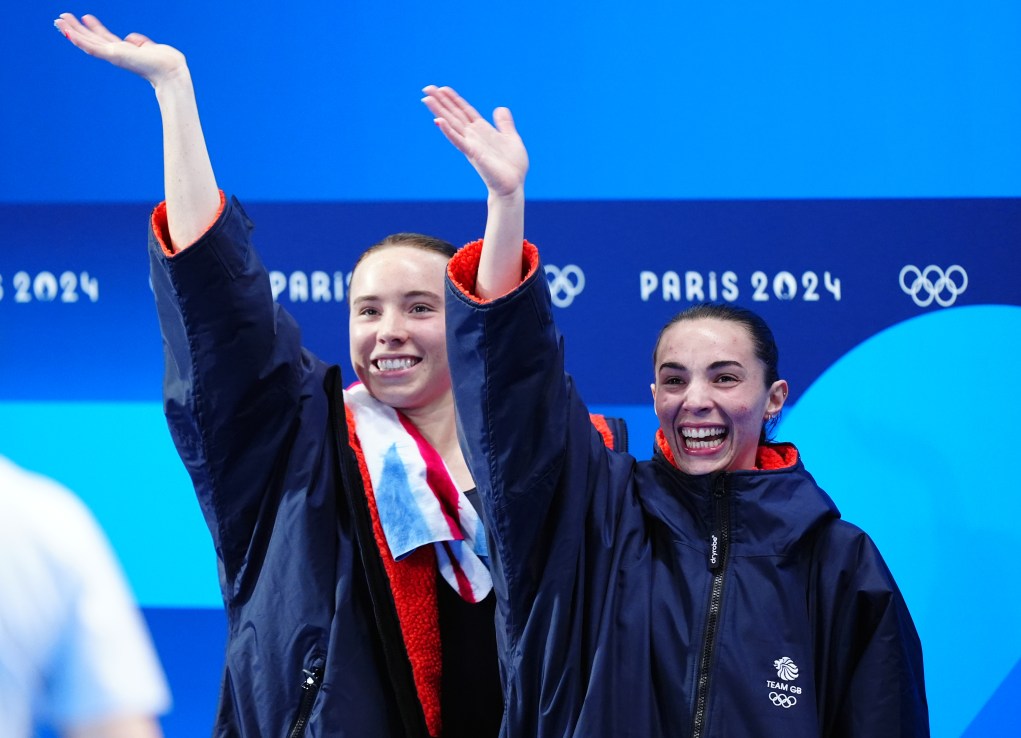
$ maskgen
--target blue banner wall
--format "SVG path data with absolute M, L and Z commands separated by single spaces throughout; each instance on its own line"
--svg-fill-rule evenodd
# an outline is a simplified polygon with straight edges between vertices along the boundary
M 1021 441 L 1021 5 L 858 2 L 847 6 L 760 2 L 518 3 L 502 10 L 475 3 L 292 3 L 152 3 L 111 0 L 80 7 L 24 2 L 6 10 L 11 34 L 0 71 L 7 106 L 0 133 L 0 453 L 60 480 L 85 498 L 112 540 L 150 624 L 174 690 L 175 708 L 163 721 L 168 738 L 207 734 L 213 717 L 225 632 L 211 541 L 161 416 L 161 341 L 148 285 L 145 235 L 150 209 L 162 195 L 159 113 L 148 84 L 82 55 L 49 27 L 59 11 L 95 12 L 117 33 L 139 30 L 187 51 L 219 182 L 243 200 L 280 304 L 297 316 L 309 347 L 353 376 L 347 358 L 346 280 L 357 253 L 390 232 L 427 232 L 459 244 L 482 235 L 485 196 L 476 176 L 432 127 L 417 90 L 429 82 L 453 83 L 484 111 L 510 105 L 531 153 L 527 234 L 541 249 L 572 371 L 591 406 L 628 418 L 633 453 L 647 459 L 656 425 L 650 402 L 651 348 L 661 324 L 694 300 L 729 300 L 759 311 L 775 329 L 792 395 L 777 435 L 798 444 L 809 468 L 847 517 L 874 536 L 898 580 L 923 639 L 933 732 L 939 738 L 1018 735 L 1021 694 L 1021 500 L 1009 483 Z

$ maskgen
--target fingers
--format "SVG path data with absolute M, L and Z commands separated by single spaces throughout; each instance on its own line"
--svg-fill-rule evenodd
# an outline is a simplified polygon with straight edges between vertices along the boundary
M 451 133 L 461 137 L 463 130 L 459 125 L 456 132 L 450 122 L 445 116 L 444 111 L 435 98 L 431 96 L 427 96 L 421 100 L 434 116 L 434 122 L 449 138 Z
M 427 96 L 423 101 L 435 116 L 447 120 L 455 131 L 463 132 L 470 125 L 481 118 L 478 112 L 462 98 L 451 87 L 438 87 L 431 85 L 423 89 Z
M 70 40 L 72 33 L 78 34 L 85 30 L 76 17 L 69 13 L 61 13 L 54 22 L 55 27 L 61 32 Z
M 64 13 L 55 21 L 55 25 L 74 46 L 91 55 L 95 55 L 98 45 L 95 35 L 74 16 L 69 13 Z
M 54 23 L 71 43 L 86 53 L 95 56 L 101 56 L 100 50 L 111 42 L 118 42 L 121 40 L 111 33 L 93 16 L 86 15 L 80 21 L 72 14 L 63 12 Z
M 507 134 L 516 134 L 516 129 L 511 112 L 507 107 L 499 107 L 494 110 L 493 118 L 495 126 L 500 133 Z
M 77 17 L 71 13 L 66 12 L 60 14 L 54 23 L 59 27 L 62 25 L 73 28 L 80 28 L 81 24 Z
M 478 112 L 450 87 L 442 87 L 437 90 L 437 93 L 444 102 L 452 114 L 457 116 L 467 125 L 482 117 Z
M 150 38 L 141 33 L 133 32 L 127 35 L 123 40 L 136 46 L 141 46 L 148 43 L 153 43 Z
M 82 23 L 90 30 L 94 33 L 101 39 L 108 42 L 116 42 L 121 40 L 121 38 L 112 33 L 93 15 L 87 14 L 82 17 Z
M 470 157 L 471 151 L 463 135 L 454 130 L 445 119 L 438 117 L 434 120 L 437 126 L 448 140 L 463 154 Z
M 459 116 L 454 114 L 445 98 L 440 93 L 438 88 L 431 86 L 423 90 L 427 96 L 421 100 L 433 115 L 437 124 L 443 121 L 447 129 L 456 130 L 459 134 L 463 133 L 466 124 Z

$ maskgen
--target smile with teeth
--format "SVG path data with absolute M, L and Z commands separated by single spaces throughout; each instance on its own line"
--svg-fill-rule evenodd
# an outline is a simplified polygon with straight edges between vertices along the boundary
M 385 358 L 376 360 L 375 365 L 381 371 L 390 371 L 408 369 L 416 364 L 421 360 L 409 357 L 403 357 L 399 358 Z
M 685 448 L 690 449 L 712 449 L 721 446 L 727 435 L 727 431 L 725 427 L 721 426 L 713 427 L 690 428 L 686 427 L 679 429 L 683 438 Z

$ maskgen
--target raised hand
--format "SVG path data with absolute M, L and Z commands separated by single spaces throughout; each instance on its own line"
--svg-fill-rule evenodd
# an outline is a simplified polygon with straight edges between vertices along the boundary
M 520 283 L 524 229 L 524 182 L 528 167 L 527 152 L 507 108 L 497 108 L 493 114 L 495 128 L 450 87 L 427 86 L 423 91 L 427 96 L 422 100 L 435 117 L 434 121 L 449 141 L 463 153 L 482 178 L 488 189 L 487 220 L 475 286 L 476 295 L 486 299 L 494 299 L 513 290 Z
M 182 53 L 170 45 L 156 43 L 140 33 L 130 33 L 122 39 L 109 31 L 94 15 L 84 15 L 80 20 L 70 13 L 62 13 L 53 25 L 75 46 L 88 54 L 139 75 L 156 87 L 162 82 L 187 71 L 186 60 Z
M 70 42 L 86 53 L 139 75 L 151 83 L 160 107 L 163 129 L 166 214 L 171 244 L 165 244 L 169 250 L 179 251 L 193 244 L 212 224 L 219 210 L 220 196 L 203 136 L 191 77 L 184 55 L 172 46 L 155 43 L 143 34 L 133 33 L 122 39 L 109 31 L 94 16 L 86 15 L 80 20 L 70 13 L 63 13 L 54 23 Z
M 497 108 L 493 115 L 494 127 L 451 88 L 429 85 L 423 91 L 427 96 L 422 100 L 435 118 L 435 122 L 449 141 L 464 154 L 483 180 L 492 195 L 506 197 L 521 193 L 528 168 L 527 152 L 514 124 L 510 111 L 503 107 Z

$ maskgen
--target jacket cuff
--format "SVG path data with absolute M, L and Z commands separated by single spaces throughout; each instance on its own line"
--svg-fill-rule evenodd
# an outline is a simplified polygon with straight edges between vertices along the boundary
M 453 256 L 448 264 L 447 273 L 450 280 L 457 289 L 471 301 L 480 304 L 484 304 L 492 301 L 481 297 L 477 293 L 477 276 L 482 250 L 483 240 L 479 239 L 464 246 Z M 519 285 L 529 280 L 539 267 L 539 257 L 537 247 L 526 240 L 523 243 L 521 277 Z
M 165 256 L 171 257 L 188 247 L 175 249 L 170 236 L 167 220 L 166 201 L 162 201 L 153 210 L 151 216 L 151 226 L 153 233 Z M 215 216 L 206 229 L 206 234 L 218 222 L 225 208 L 226 200 L 224 190 L 219 190 L 220 203 Z

